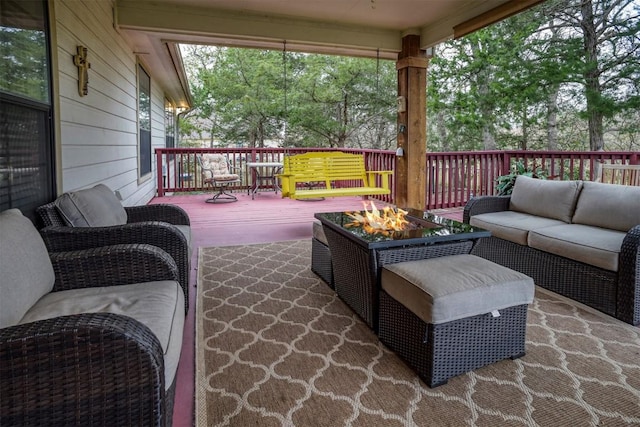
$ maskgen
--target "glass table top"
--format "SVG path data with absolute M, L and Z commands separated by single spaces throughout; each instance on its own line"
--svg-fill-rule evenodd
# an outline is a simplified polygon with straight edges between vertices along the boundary
M 468 238 L 490 237 L 490 232 L 480 228 L 451 219 L 425 212 L 409 209 L 406 218 L 411 224 L 411 228 L 399 231 L 390 231 L 385 234 L 379 233 L 369 233 L 360 225 L 353 225 L 354 219 L 346 212 L 315 213 L 315 217 L 324 224 L 344 235 L 369 247 L 383 247 L 410 244 L 422 244 L 434 241 L 458 240 Z M 363 215 L 364 211 L 355 211 L 355 212 Z

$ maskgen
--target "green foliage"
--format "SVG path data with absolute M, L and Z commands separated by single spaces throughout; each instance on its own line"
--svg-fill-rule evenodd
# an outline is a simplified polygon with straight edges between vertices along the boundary
M 320 55 L 310 55 L 293 52 L 261 51 L 245 49 L 195 47 L 189 49 L 187 63 L 193 74 L 190 79 L 197 107 L 188 119 L 193 125 L 190 135 L 211 135 L 211 141 L 255 147 L 276 143 L 281 146 L 296 146 L 390 148 L 395 145 L 395 105 L 396 89 L 395 64 L 390 61 Z
M 428 91 L 428 141 L 430 150 L 487 149 L 593 149 L 593 137 L 602 139 L 615 150 L 621 138 L 635 141 L 633 149 L 638 150 L 638 133 L 628 139 L 627 129 L 617 126 L 623 116 L 633 115 L 638 118 L 640 91 L 640 57 L 638 53 L 638 35 L 640 31 L 640 8 L 635 0 L 548 0 L 537 7 L 462 38 L 438 45 L 429 66 Z M 589 34 L 594 36 L 596 57 L 589 57 L 585 49 Z M 594 14 L 591 20 L 584 16 L 581 6 L 589 4 Z
M 639 52 L 640 16 L 635 0 L 548 0 L 534 8 L 464 37 L 436 46 L 427 71 L 427 142 L 429 151 L 465 151 L 489 149 L 564 150 L 590 150 L 595 135 L 604 138 L 608 150 L 638 151 L 640 147 L 640 60 Z M 266 144 L 289 146 L 347 147 L 390 149 L 395 147 L 397 139 L 395 101 L 397 93 L 397 72 L 393 61 L 308 54 L 293 52 L 271 51 L 191 46 L 184 56 L 196 107 L 187 119 L 192 128 L 180 125 L 181 132 L 214 145 L 262 146 Z M 597 57 L 588 60 L 585 50 L 585 36 L 594 28 Z M 594 19 L 588 23 L 582 15 L 581 4 L 592 5 Z
M 527 167 L 522 160 L 518 160 L 514 164 L 511 169 L 510 173 L 500 176 L 496 179 L 496 193 L 499 195 L 511 195 L 517 177 L 521 175 L 539 179 L 547 179 L 547 172 L 540 166 Z

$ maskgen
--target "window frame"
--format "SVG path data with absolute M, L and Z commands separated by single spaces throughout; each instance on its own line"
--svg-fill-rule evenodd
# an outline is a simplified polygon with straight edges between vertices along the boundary
M 37 223 L 35 208 L 40 205 L 52 201 L 57 196 L 57 170 L 54 115 L 58 104 L 54 102 L 54 62 L 52 46 L 53 42 L 51 18 L 51 12 L 48 0 L 41 0 L 42 10 L 43 51 L 47 69 L 42 76 L 46 81 L 46 100 L 33 98 L 27 94 L 14 93 L 13 91 L 0 91 L 0 102 L 4 108 L 8 108 L 14 111 L 21 109 L 32 112 L 40 118 L 39 132 L 36 133 L 38 145 L 37 149 L 26 154 L 27 157 L 10 154 L 17 148 L 9 145 L 11 141 L 10 135 L 6 135 L 8 144 L 5 148 L 9 153 L 4 155 L 5 176 L 1 179 L 7 179 L 6 186 L 0 189 L 0 210 L 15 208 L 20 209 L 25 216 Z M 13 187 L 16 174 L 24 176 L 32 175 L 18 185 L 28 185 L 31 196 L 14 198 Z M 11 117 L 1 117 L 9 129 L 11 123 L 17 126 L 22 126 L 26 122 L 10 122 Z M 24 163 L 25 158 L 30 158 L 31 162 Z M 29 124 L 34 122 L 29 118 Z
M 151 76 L 142 62 L 137 61 L 136 68 L 137 100 L 137 137 L 138 177 L 139 182 L 145 181 L 149 179 L 153 176 L 153 150 L 152 127 L 152 87 Z M 145 121 L 143 117 L 143 110 L 142 105 L 144 101 L 141 95 L 144 95 L 143 89 L 147 89 L 148 116 L 146 120 L 149 129 L 143 128 Z M 143 88 L 143 80 L 146 76 L 148 80 L 148 88 Z M 148 162 L 146 160 L 144 149 L 148 148 Z

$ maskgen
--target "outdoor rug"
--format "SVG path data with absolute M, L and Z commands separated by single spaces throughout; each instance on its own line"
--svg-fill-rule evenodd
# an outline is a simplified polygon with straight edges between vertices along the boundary
M 492 426 L 605 426 L 640 425 L 640 330 L 539 288 L 528 314 L 526 356 L 516 360 L 506 360 L 451 379 L 448 384 L 430 390 L 395 354 L 378 341 L 376 336 L 310 269 L 311 241 L 290 241 L 255 245 L 206 248 L 200 250 L 198 267 L 196 408 L 197 426 Z

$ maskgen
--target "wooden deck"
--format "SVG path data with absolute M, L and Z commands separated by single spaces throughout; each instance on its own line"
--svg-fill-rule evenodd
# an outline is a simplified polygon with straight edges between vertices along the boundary
M 168 203 L 177 205 L 186 210 L 191 220 L 193 252 L 191 263 L 190 286 L 190 307 L 186 318 L 182 352 L 177 377 L 173 423 L 174 427 L 190 427 L 194 425 L 195 404 L 194 399 L 195 375 L 195 312 L 198 248 L 205 247 L 240 245 L 311 238 L 314 213 L 363 210 L 363 197 L 339 197 L 310 201 L 284 199 L 278 194 L 271 192 L 258 192 L 253 200 L 245 193 L 236 193 L 238 202 L 222 204 L 212 204 L 204 202 L 210 194 L 177 195 L 154 198 L 150 203 Z M 444 216 L 458 220 L 462 220 L 462 208 L 435 212 Z M 386 203 L 374 201 L 377 207 L 383 207 Z

